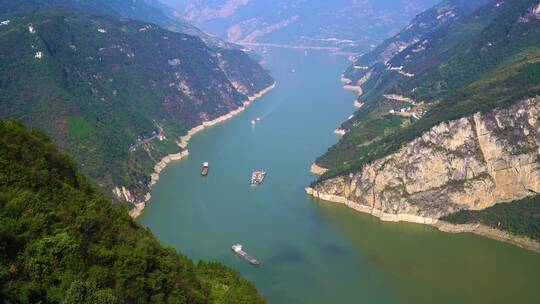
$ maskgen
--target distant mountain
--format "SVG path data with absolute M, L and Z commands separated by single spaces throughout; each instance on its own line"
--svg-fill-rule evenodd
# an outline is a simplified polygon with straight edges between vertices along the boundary
M 77 168 L 73 160 L 57 151 L 53 143 L 40 132 L 27 130 L 17 123 L 0 120 L 0 302 L 5 303 L 230 303 L 265 303 L 264 299 L 257 293 L 254 286 L 240 277 L 235 271 L 218 263 L 195 262 L 169 248 L 165 248 L 146 230 L 128 216 L 123 208 L 110 204 L 110 198 L 101 194 Z
M 211 49 L 197 37 L 168 31 L 150 23 L 104 16 L 96 17 L 68 12 L 40 12 L 11 20 L 9 24 L 0 26 L 0 118 L 18 120 L 30 127 L 40 129 L 53 138 L 60 147 L 74 157 L 84 172 L 110 193 L 114 188 L 117 197 L 130 202 L 142 201 L 149 185 L 154 166 L 164 155 L 180 152 L 177 141 L 187 130 L 238 108 L 247 98 L 272 84 L 273 80 L 267 71 L 239 50 Z
M 434 4 L 436 0 L 412 0 L 354 1 L 350 0 L 322 1 L 279 0 L 275 1 L 253 0 L 220 0 L 216 1 L 196 0 L 160 0 L 176 8 L 183 18 L 196 25 L 231 41 L 245 44 L 256 43 L 268 43 L 336 48 L 340 50 L 360 52 L 369 48 L 371 44 L 378 43 L 383 39 L 396 33 L 407 22 L 418 13 Z
M 49 0 L 0 0 L 0 17 L 4 19 L 31 14 L 39 11 L 55 9 L 61 9 L 96 15 L 109 15 L 115 17 L 121 17 L 134 19 L 157 24 L 164 28 L 174 31 L 193 35 L 197 36 L 207 43 L 213 46 L 237 48 L 235 46 L 215 37 L 212 37 L 175 15 L 174 10 L 167 6 L 156 0 Z
M 361 209 L 383 217 L 431 223 L 441 217 L 460 210 L 482 210 L 500 202 L 516 200 L 540 192 L 540 167 L 537 117 L 540 91 L 540 3 L 536 0 L 492 1 L 474 3 L 481 6 L 474 10 L 474 5 L 461 1 L 446 1 L 419 16 L 402 32 L 359 60 L 356 64 L 367 64 L 349 69 L 345 76 L 359 79 L 348 84 L 362 88 L 357 105 L 362 105 L 341 128 L 344 138 L 315 161 L 319 167 L 329 169 L 319 180 L 313 183 L 313 193 L 329 198 L 353 202 Z M 421 23 L 433 25 L 429 30 L 410 32 L 418 24 L 418 18 L 429 18 Z M 433 21 L 454 15 L 444 23 Z M 403 46 L 387 51 L 392 44 Z M 508 219 L 501 219 L 501 223 L 508 223 Z

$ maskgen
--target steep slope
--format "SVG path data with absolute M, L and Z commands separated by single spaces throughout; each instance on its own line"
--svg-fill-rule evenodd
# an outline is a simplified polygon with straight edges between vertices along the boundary
M 273 81 L 267 72 L 245 54 L 237 50 L 210 50 L 198 37 L 170 32 L 148 23 L 104 17 L 96 17 L 64 12 L 46 12 L 12 20 L 10 24 L 0 27 L 0 117 L 18 120 L 31 127 L 45 131 L 65 151 L 74 157 L 88 175 L 107 191 L 114 189 L 116 198 L 134 203 L 144 200 L 155 164 L 168 154 L 181 152 L 177 140 L 192 128 L 243 107 L 248 98 L 271 85 Z
M 266 43 L 301 46 L 306 47 L 321 47 L 338 51 L 357 52 L 365 51 L 370 45 L 394 34 L 417 13 L 434 4 L 435 0 L 404 0 L 354 1 L 350 0 L 316 1 L 281 0 L 277 1 L 249 0 L 221 0 L 217 1 L 199 0 L 178 1 L 172 0 L 161 0 L 176 8 L 186 20 L 202 28 L 213 32 L 230 41 L 248 45 Z
M 438 29 L 472 13 L 490 1 L 488 0 L 473 1 L 461 0 L 446 0 L 442 2 L 418 15 L 409 23 L 407 27 L 394 36 L 386 40 L 371 51 L 359 57 L 344 73 L 344 79 L 349 85 L 360 86 L 366 81 L 358 81 L 371 77 L 365 75 L 371 75 L 385 69 L 388 61 L 401 52 L 413 44 L 420 42 L 423 38 L 431 34 Z
M 40 133 L 28 131 L 17 123 L 0 121 L 0 302 L 5 303 L 265 303 L 252 285 L 238 276 L 234 271 L 219 264 L 201 262 L 197 264 L 171 249 L 162 247 L 149 232 L 130 219 L 123 208 L 110 204 L 110 199 L 99 193 L 78 170 L 71 159 L 57 152 L 53 144 Z
M 1 18 L 6 19 L 32 14 L 43 10 L 60 9 L 96 15 L 109 15 L 115 17 L 121 17 L 134 19 L 157 24 L 164 28 L 174 31 L 197 36 L 210 45 L 220 47 L 236 47 L 216 37 L 212 37 L 175 15 L 174 10 L 157 1 L 149 0 L 95 0 L 91 1 L 87 0 L 19 0 L 15 1 L 9 0 L 0 0 L 0 14 Z
M 540 3 L 530 0 L 517 0 L 509 2 L 492 1 L 468 16 L 464 16 L 438 29 L 420 41 L 409 46 L 388 60 L 386 69 L 372 75 L 364 85 L 364 93 L 360 98 L 364 104 L 342 127 L 346 135 L 338 143 L 316 161 L 317 167 L 330 169 L 308 189 L 317 196 L 345 202 L 351 206 L 390 219 L 432 223 L 442 216 L 461 210 L 482 210 L 500 202 L 511 201 L 538 193 L 539 159 L 537 122 L 540 87 Z

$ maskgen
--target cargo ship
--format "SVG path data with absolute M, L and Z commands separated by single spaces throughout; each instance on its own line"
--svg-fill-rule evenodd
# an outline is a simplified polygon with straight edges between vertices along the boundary
M 202 176 L 207 176 L 208 174 L 209 169 L 209 165 L 208 162 L 204 162 L 200 172 L 201 177 Z
M 253 186 L 257 186 L 260 185 L 263 181 L 266 175 L 266 171 L 262 170 L 257 170 L 252 172 L 250 184 Z
M 246 252 L 242 250 L 242 245 L 240 244 L 236 244 L 232 246 L 232 249 L 235 254 L 243 260 L 249 263 L 249 264 L 257 266 L 260 265 L 259 261 L 254 258 L 250 257 Z

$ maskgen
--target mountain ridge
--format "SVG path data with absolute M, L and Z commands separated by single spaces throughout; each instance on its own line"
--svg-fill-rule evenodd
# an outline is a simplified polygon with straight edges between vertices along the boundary
M 119 18 L 128 18 L 157 24 L 164 28 L 173 31 L 197 36 L 211 46 L 225 48 L 238 48 L 238 47 L 225 41 L 209 35 L 175 15 L 174 10 L 158 1 L 146 0 L 139 1 L 121 0 L 97 0 L 93 1 L 83 0 L 20 0 L 16 1 L 4 0 L 0 0 L 0 15 L 3 19 L 33 14 L 45 10 L 56 10 L 75 11 L 86 14 L 106 16 L 106 15 Z

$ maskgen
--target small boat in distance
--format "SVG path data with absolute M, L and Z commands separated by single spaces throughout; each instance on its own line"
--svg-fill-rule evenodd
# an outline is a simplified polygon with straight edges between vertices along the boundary
M 266 171 L 262 170 L 257 170 L 252 172 L 250 184 L 253 186 L 257 186 L 261 184 L 264 179 L 266 175 Z
M 243 260 L 249 263 L 249 264 L 257 266 L 260 265 L 259 261 L 254 258 L 250 257 L 246 252 L 242 250 L 242 245 L 240 244 L 236 244 L 232 246 L 232 249 L 235 254 Z
M 209 165 L 208 162 L 204 162 L 203 165 L 202 169 L 201 167 L 201 173 L 200 171 L 201 176 L 207 176 L 208 174 L 209 169 Z
M 251 124 L 254 126 L 255 125 L 261 121 L 261 118 L 259 117 L 255 118 L 257 119 L 251 120 Z

